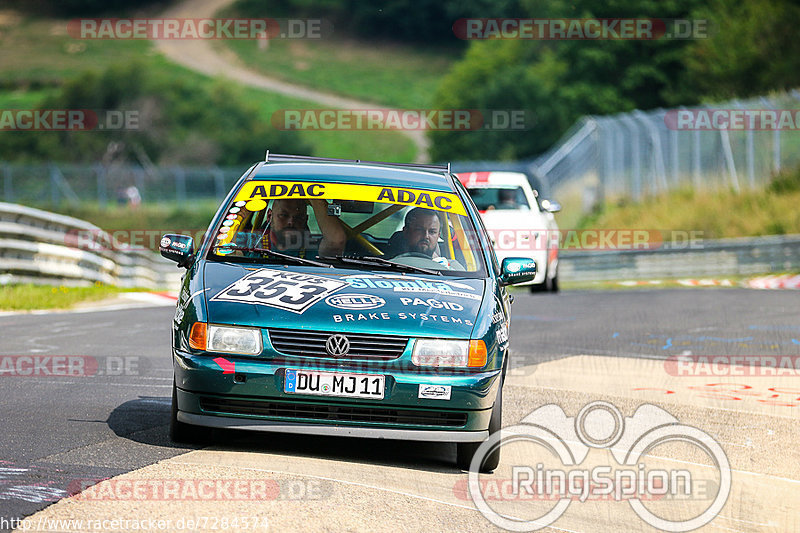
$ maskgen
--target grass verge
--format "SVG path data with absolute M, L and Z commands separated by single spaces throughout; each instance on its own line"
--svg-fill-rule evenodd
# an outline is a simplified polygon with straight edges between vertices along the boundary
M 69 308 L 79 303 L 100 300 L 125 292 L 137 291 L 143 289 L 128 289 L 104 285 L 96 285 L 84 287 L 74 287 L 24 284 L 0 285 L 0 310 L 7 311 L 21 311 L 47 309 L 64 309 Z
M 229 49 L 247 66 L 265 75 L 320 90 L 378 104 L 407 109 L 425 109 L 431 106 L 433 96 L 442 78 L 458 57 L 452 53 L 385 43 L 364 42 L 339 38 L 328 38 L 317 40 L 269 40 L 267 47 L 259 47 L 259 40 L 221 40 L 217 46 Z
M 800 174 L 800 168 L 778 175 L 768 186 L 758 190 L 737 193 L 729 190 L 709 191 L 678 190 L 637 203 L 625 201 L 604 204 L 600 209 L 582 219 L 578 224 L 578 229 L 628 229 L 700 231 L 703 239 L 713 239 L 737 237 L 751 237 L 767 235 L 800 234 Z

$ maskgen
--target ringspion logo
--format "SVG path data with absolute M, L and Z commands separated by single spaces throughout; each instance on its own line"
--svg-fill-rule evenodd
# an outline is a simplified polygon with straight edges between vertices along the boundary
M 471 462 L 468 483 L 470 497 L 480 512 L 494 525 L 512 531 L 535 531 L 551 525 L 561 517 L 572 503 L 590 500 L 608 500 L 628 503 L 636 515 L 649 525 L 665 531 L 682 532 L 694 530 L 711 522 L 723 508 L 731 490 L 732 474 L 728 458 L 719 443 L 702 430 L 682 423 L 662 408 L 649 404 L 640 405 L 631 417 L 624 417 L 617 407 L 607 402 L 596 401 L 585 405 L 575 417 L 568 417 L 560 406 L 552 404 L 538 408 L 523 419 L 520 424 L 497 431 L 480 445 Z M 487 483 L 480 480 L 479 467 L 487 456 L 503 446 L 526 443 L 537 447 L 529 464 L 512 464 L 509 497 L 491 497 L 486 492 Z M 719 479 L 709 482 L 708 478 L 700 480 L 683 464 L 669 468 L 648 468 L 646 462 L 655 448 L 667 443 L 682 443 L 696 449 L 708 458 Z M 533 519 L 527 520 L 499 512 L 487 502 L 507 500 L 515 503 L 552 502 L 547 511 Z M 679 500 L 684 505 L 688 499 L 702 504 L 702 510 L 694 516 L 673 517 L 655 514 L 655 506 L 647 507 L 644 502 L 663 501 L 665 505 Z M 603 457 L 613 457 L 613 462 L 603 461 L 591 467 L 584 464 L 592 449 L 604 450 Z M 542 457 L 553 457 L 559 465 L 554 468 L 544 465 Z M 708 494 L 709 485 L 716 490 Z

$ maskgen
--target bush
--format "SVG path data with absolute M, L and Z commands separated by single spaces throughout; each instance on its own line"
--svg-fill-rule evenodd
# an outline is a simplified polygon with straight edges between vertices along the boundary
M 311 147 L 299 139 L 297 132 L 281 132 L 258 120 L 258 111 L 243 102 L 243 96 L 222 81 L 212 85 L 210 89 L 179 78 L 151 76 L 147 67 L 140 63 L 110 68 L 102 73 L 88 72 L 65 84 L 58 93 L 44 101 L 40 107 L 44 109 L 81 109 L 134 111 L 138 113 L 138 129 L 124 130 L 99 130 L 83 132 L 29 132 L 9 131 L 0 133 L 0 159 L 10 160 L 31 159 L 77 162 L 93 162 L 101 159 L 113 149 L 117 152 L 115 157 L 125 156 L 135 160 L 143 151 L 153 162 L 167 164 L 234 165 L 248 164 L 261 157 L 266 148 L 300 154 L 310 154 Z
M 780 194 L 791 192 L 800 191 L 800 167 L 789 170 L 785 170 L 774 177 L 768 187 L 769 191 Z
M 9 7 L 38 15 L 65 16 L 86 16 L 108 14 L 113 14 L 117 16 L 155 3 L 169 3 L 162 0 L 34 0 L 7 0 Z

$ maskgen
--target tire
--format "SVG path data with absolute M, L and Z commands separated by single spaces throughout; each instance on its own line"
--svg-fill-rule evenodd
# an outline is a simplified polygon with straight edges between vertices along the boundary
M 559 283 L 558 278 L 558 274 L 556 271 L 556 275 L 550 280 L 550 292 L 557 293 L 560 291 Z
M 538 293 L 547 291 L 547 281 L 537 284 L 529 285 L 529 289 L 531 293 Z
M 177 387 L 173 379 L 171 409 L 170 428 L 169 433 L 170 439 L 173 443 L 186 444 L 191 444 L 204 442 L 207 438 L 208 433 L 203 431 L 205 428 L 181 422 L 177 419 L 178 410 L 177 397 Z
M 472 460 L 481 442 L 468 442 L 466 443 L 457 443 L 457 465 L 462 470 L 469 471 Z M 503 383 L 501 382 L 492 412 L 488 430 L 490 435 L 499 431 L 502 426 L 502 389 Z M 496 448 L 493 452 L 486 456 L 482 464 L 478 470 L 482 473 L 490 473 L 494 471 L 499 464 L 500 458 L 500 449 Z

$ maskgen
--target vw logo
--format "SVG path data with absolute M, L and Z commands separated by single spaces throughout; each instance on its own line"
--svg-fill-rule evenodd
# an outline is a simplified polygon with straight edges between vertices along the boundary
M 348 354 L 350 347 L 350 342 L 346 336 L 340 334 L 336 334 L 329 337 L 326 342 L 326 352 L 333 357 L 340 357 L 345 356 Z

